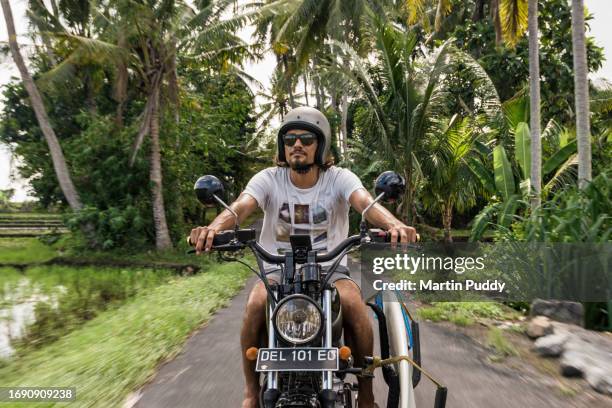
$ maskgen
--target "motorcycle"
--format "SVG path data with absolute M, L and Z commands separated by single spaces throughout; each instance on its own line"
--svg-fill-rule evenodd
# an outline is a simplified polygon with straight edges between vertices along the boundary
M 389 202 L 396 200 L 404 193 L 405 180 L 394 172 L 385 172 L 376 179 L 376 198 L 361 214 L 360 233 L 344 240 L 337 247 L 323 253 L 313 250 L 310 235 L 290 235 L 291 250 L 281 255 L 270 253 L 256 241 L 256 231 L 251 228 L 239 228 L 237 214 L 223 201 L 224 187 L 218 178 L 208 175 L 199 178 L 194 187 L 197 198 L 205 206 L 219 204 L 233 214 L 236 219 L 235 229 L 215 234 L 212 247 L 223 260 L 242 262 L 225 254 L 250 249 L 256 257 L 259 272 L 247 265 L 262 281 L 268 294 L 267 317 L 267 346 L 247 350 L 247 358 L 256 361 L 256 370 L 263 377 L 259 404 L 261 408 L 352 408 L 358 401 L 354 398 L 359 387 L 347 378 L 349 374 L 374 377 L 374 367 L 380 367 L 389 390 L 387 408 L 415 408 L 413 388 L 418 384 L 422 370 L 420 366 L 420 345 L 418 337 L 418 323 L 412 318 L 403 302 L 386 302 L 380 297 L 368 304 L 377 316 L 381 351 L 381 358 L 368 357 L 362 362 L 355 361 L 350 349 L 343 344 L 341 300 L 336 289 L 328 280 L 348 251 L 365 243 L 376 242 L 389 242 L 391 236 L 379 229 L 368 229 L 364 218 L 374 204 L 382 200 Z M 271 283 L 267 279 L 263 262 L 277 266 L 281 271 L 281 283 Z M 426 373 L 437 386 L 435 408 L 445 408 L 447 390 Z M 320 264 L 334 261 L 329 268 L 323 269 Z

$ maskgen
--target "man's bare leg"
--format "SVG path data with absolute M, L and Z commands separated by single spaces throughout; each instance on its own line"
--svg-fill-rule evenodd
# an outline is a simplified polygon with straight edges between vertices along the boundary
M 373 352 L 373 334 L 366 305 L 362 299 L 360 289 L 353 281 L 346 279 L 335 281 L 335 285 L 339 293 L 342 305 L 343 325 L 345 337 L 350 345 L 356 364 L 361 365 L 365 356 L 372 356 Z M 375 408 L 374 400 L 372 379 L 362 378 L 358 378 L 359 388 L 358 394 L 359 408 Z
M 267 296 L 266 289 L 262 282 L 258 282 L 252 290 L 248 299 L 241 332 L 241 344 L 244 376 L 245 380 L 245 384 L 244 399 L 242 404 L 242 408 L 257 408 L 260 390 L 259 377 L 255 370 L 255 362 L 247 359 L 245 353 L 249 347 L 260 347 L 259 340 L 265 329 L 266 302 Z

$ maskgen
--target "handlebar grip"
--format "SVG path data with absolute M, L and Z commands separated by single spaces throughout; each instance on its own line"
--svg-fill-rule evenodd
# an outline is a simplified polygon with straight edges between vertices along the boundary
M 387 243 L 391 241 L 391 234 L 388 232 L 381 229 L 370 229 L 368 232 L 373 242 L 376 242 Z M 416 233 L 416 242 L 420 242 L 420 234 Z
M 391 236 L 388 232 L 381 229 L 369 229 L 368 233 L 372 241 L 372 242 L 376 242 L 383 243 L 390 242 Z
M 228 244 L 235 236 L 235 231 L 231 230 L 225 230 L 227 231 L 222 231 L 218 233 L 216 233 L 213 239 L 213 247 Z M 192 242 L 189 236 L 187 238 L 187 244 L 190 246 L 195 246 L 195 243 Z
M 213 247 L 227 244 L 232 240 L 234 239 L 235 235 L 235 231 L 231 230 L 225 230 L 227 231 L 222 231 L 216 234 L 215 235 L 213 239 Z

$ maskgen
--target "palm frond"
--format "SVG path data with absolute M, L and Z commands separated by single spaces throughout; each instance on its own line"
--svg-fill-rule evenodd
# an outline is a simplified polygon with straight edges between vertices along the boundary
M 574 183 L 577 175 L 578 156 L 577 153 L 569 157 L 562 165 L 557 168 L 557 170 L 553 176 L 545 185 L 543 189 L 544 196 L 548 195 L 551 192 L 558 188 L 561 188 L 562 186 Z
M 406 0 L 405 5 L 408 15 L 408 24 L 413 25 L 417 23 L 421 19 L 425 13 L 425 8 L 426 0 Z
M 502 31 L 504 39 L 509 46 L 514 47 L 518 42 L 525 32 L 527 28 L 528 18 L 528 4 L 527 0 L 499 0 L 499 12 L 501 21 Z

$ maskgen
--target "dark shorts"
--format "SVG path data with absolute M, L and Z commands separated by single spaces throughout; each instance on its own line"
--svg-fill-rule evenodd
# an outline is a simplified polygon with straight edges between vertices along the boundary
M 329 279 L 329 283 L 334 283 L 340 280 L 344 280 L 345 279 L 349 280 L 353 282 L 359 287 L 355 281 L 350 277 L 350 272 L 348 268 L 344 266 L 339 265 Z M 279 270 L 273 270 L 266 273 L 266 277 L 270 280 L 277 282 L 281 282 L 281 274 Z M 323 269 L 326 270 L 325 266 Z

